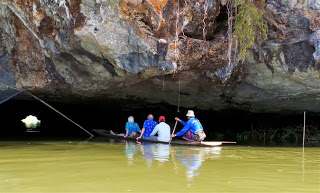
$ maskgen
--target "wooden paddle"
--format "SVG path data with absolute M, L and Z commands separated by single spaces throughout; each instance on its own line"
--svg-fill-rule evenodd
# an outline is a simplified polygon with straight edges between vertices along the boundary
M 174 128 L 172 134 L 174 134 L 176 127 L 178 121 L 176 120 Z M 171 135 L 170 138 L 169 145 L 171 143 L 172 139 Z

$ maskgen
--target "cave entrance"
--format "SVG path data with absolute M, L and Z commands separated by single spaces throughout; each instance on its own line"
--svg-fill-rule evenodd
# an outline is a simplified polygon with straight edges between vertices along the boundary
M 219 140 L 236 141 L 240 144 L 249 145 L 275 145 L 288 144 L 301 146 L 302 142 L 303 112 L 253 113 L 241 110 L 207 111 L 194 109 L 197 118 L 201 121 L 207 135 L 207 140 Z M 174 118 L 178 117 L 186 121 L 185 115 L 188 109 L 182 107 L 178 113 L 176 107 L 165 104 L 151 104 L 134 101 L 116 100 L 118 101 L 100 102 L 91 102 L 63 103 L 51 102 L 50 104 L 76 122 L 88 130 L 97 129 L 111 129 L 116 132 L 124 132 L 125 124 L 129 116 L 134 116 L 135 120 L 141 128 L 148 114 L 153 114 L 156 121 L 160 115 L 166 116 L 166 122 L 173 128 L 175 122 Z M 34 100 L 25 101 L 13 99 L 2 104 L 1 103 L 0 114 L 2 118 L 1 135 L 5 140 L 8 136 L 28 138 L 32 134 L 24 132 L 26 129 L 21 120 L 28 115 L 35 115 L 41 122 L 40 132 L 32 135 L 42 137 L 51 138 L 57 137 L 70 138 L 87 138 L 89 135 L 58 114 L 39 102 Z M 319 145 L 319 134 L 318 127 L 320 124 L 319 114 L 315 114 L 307 113 L 307 145 Z M 176 131 L 182 130 L 182 125 L 178 123 Z

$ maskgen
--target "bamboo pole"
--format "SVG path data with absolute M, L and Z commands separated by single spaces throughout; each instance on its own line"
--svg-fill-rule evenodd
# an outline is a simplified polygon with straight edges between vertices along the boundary
M 304 148 L 305 144 L 305 136 L 306 122 L 306 113 L 304 110 L 304 120 L 303 133 L 303 144 L 302 144 Z
M 178 121 L 176 120 L 174 127 L 174 128 L 171 135 L 174 134 L 177 124 Z M 171 144 L 172 138 L 170 135 L 170 139 L 169 144 Z

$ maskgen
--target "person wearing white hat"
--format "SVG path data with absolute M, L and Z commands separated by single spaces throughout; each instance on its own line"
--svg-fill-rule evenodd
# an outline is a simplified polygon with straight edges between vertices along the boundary
M 183 136 L 184 139 L 191 141 L 202 141 L 205 139 L 206 135 L 203 130 L 203 128 L 199 120 L 196 118 L 195 117 L 194 111 L 190 110 L 189 109 L 186 115 L 188 119 L 187 123 L 183 121 L 177 117 L 174 119 L 184 125 L 184 127 L 182 130 L 175 134 L 172 134 L 171 138 L 178 136 Z

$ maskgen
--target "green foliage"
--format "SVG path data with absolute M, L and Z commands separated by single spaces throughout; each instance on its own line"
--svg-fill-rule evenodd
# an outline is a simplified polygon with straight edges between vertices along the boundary
M 236 137 L 238 143 L 239 142 L 248 142 L 248 141 L 250 134 L 247 130 L 246 132 L 238 133 Z
M 270 128 L 266 129 L 260 128 L 252 129 L 248 131 L 244 131 L 240 133 L 237 134 L 236 139 L 238 143 L 262 143 L 262 142 L 270 144 L 276 143 L 291 144 L 301 144 L 302 138 L 302 130 L 303 126 L 301 125 L 290 125 L 285 127 L 279 128 Z M 309 125 L 306 129 L 306 137 L 305 135 L 306 144 L 319 143 L 320 143 L 320 132 L 318 128 L 320 128 L 317 126 Z
M 238 8 L 238 12 L 235 19 L 235 31 L 234 31 L 237 36 L 239 41 L 240 49 L 239 57 L 244 60 L 247 50 L 257 41 L 265 40 L 267 37 L 267 33 L 268 29 L 267 22 L 263 18 L 264 12 L 257 7 L 254 2 L 255 0 L 236 0 L 235 6 L 239 7 Z M 256 0 L 256 2 L 260 0 Z
M 224 138 L 224 134 L 222 133 L 216 133 L 215 135 L 215 139 L 218 140 L 223 140 Z

